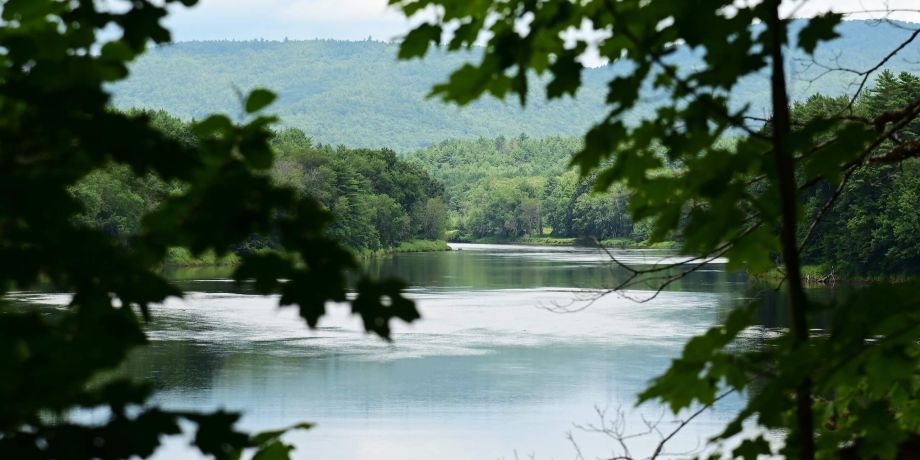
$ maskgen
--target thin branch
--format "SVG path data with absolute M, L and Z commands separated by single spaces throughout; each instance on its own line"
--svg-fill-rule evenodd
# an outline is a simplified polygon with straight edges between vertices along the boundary
M 920 115 L 920 100 L 917 100 L 905 106 L 902 110 L 886 112 L 875 118 L 873 122 L 878 130 L 882 131 L 887 124 L 892 124 L 888 129 L 883 132 L 872 142 L 867 146 L 862 154 L 857 158 L 843 165 L 842 171 L 845 172 L 860 165 L 878 148 L 883 145 L 885 141 L 896 138 L 897 133 Z M 814 185 L 822 179 L 819 177 L 806 182 L 800 186 L 800 190 Z
M 570 442 L 576 451 L 576 455 L 575 460 L 584 460 L 583 454 L 579 446 L 575 440 L 571 432 L 567 432 L 566 437 Z
M 813 235 L 813 234 L 817 227 L 838 199 L 852 175 L 857 170 L 854 168 L 847 171 L 830 198 L 825 203 L 819 211 L 816 217 L 811 223 L 798 247 L 798 252 L 801 253 Z
M 870 158 L 869 163 L 874 164 L 897 163 L 905 160 L 909 158 L 920 156 L 920 140 L 913 140 L 901 144 L 892 149 L 889 153 L 881 156 Z
M 705 405 L 679 424 L 673 431 L 660 442 L 650 459 L 653 460 L 659 456 L 666 443 L 669 441 L 679 432 L 693 420 L 715 404 L 729 395 L 735 392 L 735 390 L 731 389 L 718 396 L 711 402 Z
M 920 28 L 918 28 L 904 41 L 887 55 L 878 63 L 868 70 L 861 73 L 863 77 L 856 92 L 853 95 L 847 107 L 848 109 L 853 106 L 867 83 L 871 75 L 882 67 L 891 59 L 912 42 L 920 35 Z
M 832 361 L 835 364 L 824 373 L 827 376 L 831 376 L 852 361 L 856 359 L 865 352 L 870 349 L 867 345 L 859 348 L 856 352 L 840 360 Z M 918 327 L 920 327 L 920 318 L 916 321 L 911 322 L 891 333 L 874 342 L 874 345 L 877 346 L 881 343 L 901 336 L 911 332 Z

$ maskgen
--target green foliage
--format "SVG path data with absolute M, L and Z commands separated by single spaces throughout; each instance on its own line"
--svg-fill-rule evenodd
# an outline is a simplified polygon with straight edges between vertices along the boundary
M 470 202 L 475 203 L 467 212 L 464 225 L 473 237 L 480 238 L 488 236 L 497 236 L 505 238 L 515 238 L 542 232 L 542 218 L 538 195 L 543 186 L 540 182 L 523 179 L 497 179 L 483 184 L 470 191 Z
M 635 233 L 634 225 L 627 212 L 628 200 L 628 194 L 621 193 L 591 194 L 584 194 L 578 197 L 572 210 L 573 220 L 571 224 L 572 230 L 577 235 L 590 235 L 600 240 L 616 238 L 623 239 L 634 237 Z
M 437 205 L 444 206 L 443 186 L 415 165 L 399 159 L 392 150 L 380 150 L 314 147 L 308 141 L 297 146 L 289 138 L 302 136 L 288 130 L 277 137 L 284 139 L 284 147 L 278 147 L 283 170 L 275 173 L 276 177 L 283 178 L 308 194 L 316 197 L 337 217 L 330 228 L 330 234 L 355 250 L 374 250 L 393 247 L 411 239 L 442 239 L 446 216 Z
M 617 187 L 604 193 L 593 194 L 594 177 L 580 179 L 576 173 L 567 170 L 570 156 L 583 146 L 576 138 L 553 137 L 538 139 L 521 136 L 514 138 L 479 139 L 475 141 L 450 140 L 409 154 L 406 160 L 419 165 L 444 183 L 450 206 L 459 231 L 455 239 L 496 240 L 520 240 L 541 235 L 548 225 L 554 237 L 590 239 L 626 238 L 638 241 L 646 238 L 648 234 L 644 227 L 634 224 L 627 212 L 628 193 Z
M 395 254 L 403 253 L 426 252 L 438 252 L 449 251 L 452 249 L 445 240 L 411 240 L 402 242 L 398 246 L 373 250 L 364 250 L 358 253 L 357 256 L 365 259 L 383 257 Z
M 445 241 L 424 240 L 411 240 L 413 241 L 404 242 L 392 250 L 395 253 L 420 252 L 450 251 L 450 248 Z
M 148 42 L 165 43 L 170 33 L 159 24 L 171 2 L 132 1 L 109 11 L 106 4 L 92 1 L 14 0 L 3 2 L 0 29 L 0 294 L 32 287 L 41 280 L 74 294 L 67 309 L 53 314 L 35 310 L 0 311 L 0 450 L 5 458 L 89 458 L 122 459 L 151 456 L 164 436 L 180 434 L 180 423 L 191 422 L 195 445 L 206 456 L 233 459 L 249 448 L 257 458 L 286 459 L 291 448 L 279 440 L 280 432 L 251 436 L 234 429 L 239 413 L 165 411 L 149 403 L 150 387 L 99 375 L 118 366 L 131 348 L 144 345 L 143 319 L 150 316 L 150 306 L 183 292 L 156 272 L 176 248 L 185 248 L 192 257 L 223 257 L 255 235 L 273 235 L 278 250 L 244 255 L 234 275 L 238 282 L 254 281 L 260 293 L 281 292 L 281 305 L 296 305 L 305 321 L 314 327 L 330 301 L 348 301 L 347 273 L 359 278 L 352 311 L 363 319 L 368 331 L 388 339 L 391 319 L 411 321 L 419 317 L 412 303 L 400 295 L 401 284 L 391 280 L 374 281 L 361 274 L 350 252 L 327 234 L 331 214 L 318 200 L 272 181 L 271 117 L 250 113 L 240 125 L 221 115 L 210 116 L 186 128 L 166 120 L 164 132 L 156 128 L 157 114 L 113 112 L 106 86 L 126 76 L 128 62 L 144 51 Z M 261 89 L 249 94 L 245 108 L 251 113 L 265 107 L 275 96 Z M 75 410 L 96 410 L 109 415 L 100 421 L 71 416 Z
M 920 207 L 920 162 L 909 159 L 899 164 L 866 166 L 857 169 L 842 190 L 838 204 L 829 212 L 812 236 L 812 243 L 804 252 L 805 260 L 811 263 L 825 263 L 843 275 L 858 276 L 920 274 L 920 216 L 917 212 Z M 871 119 L 920 99 L 920 78 L 911 74 L 882 72 L 864 96 L 858 99 L 850 113 Z M 830 117 L 846 108 L 848 100 L 814 97 L 803 103 L 793 106 L 793 117 L 803 122 Z M 834 191 L 832 184 L 822 181 L 804 194 L 806 216 L 815 216 Z M 909 143 L 920 139 L 920 121 L 914 120 L 898 132 L 899 142 Z M 894 144 L 883 145 L 880 152 L 889 152 Z
M 446 226 L 449 217 L 447 206 L 443 199 L 437 198 L 429 198 L 424 204 L 424 206 L 418 206 L 415 215 L 415 221 L 418 227 L 418 232 L 421 237 L 431 240 L 439 240 L 445 238 Z
M 299 195 L 316 199 L 336 216 L 327 232 L 352 249 L 360 251 L 394 247 L 413 238 L 440 239 L 447 219 L 441 186 L 420 169 L 397 158 L 393 152 L 385 150 L 335 148 L 314 145 L 311 139 L 299 130 L 288 129 L 270 134 L 268 144 L 278 156 L 268 169 L 260 163 L 266 159 L 256 160 L 275 182 L 296 189 Z M 110 165 L 89 175 L 72 187 L 72 191 L 86 209 L 76 217 L 79 223 L 102 230 L 125 245 L 139 230 L 142 216 L 171 196 L 181 194 L 185 188 L 179 183 L 163 181 L 153 174 L 138 177 L 125 165 Z M 168 136 L 192 148 L 200 145 L 192 131 L 192 126 L 162 112 L 132 111 L 133 116 L 150 116 L 152 125 Z M 248 238 L 243 244 L 234 246 L 233 252 L 242 254 L 263 248 L 277 248 L 278 240 L 264 236 Z M 197 259 L 190 256 L 169 259 L 170 264 L 198 264 L 215 258 Z M 213 125 L 214 129 L 233 129 L 218 118 L 212 118 L 198 127 Z
M 245 107 L 246 112 L 250 114 L 257 112 L 268 106 L 277 98 L 275 94 L 269 91 L 262 89 L 256 89 L 250 94 L 246 100 Z
M 585 70 L 573 59 L 574 49 L 552 63 L 540 63 L 549 73 L 566 77 L 553 81 L 552 90 L 566 97 L 550 104 L 542 92 L 531 92 L 524 110 L 513 101 L 477 100 L 460 110 L 426 97 L 432 86 L 445 78 L 452 69 L 477 61 L 484 51 L 470 40 L 487 19 L 478 15 L 467 22 L 446 28 L 454 33 L 445 43 L 458 53 L 446 53 L 435 47 L 442 42 L 438 25 L 425 25 L 402 39 L 406 46 L 372 41 L 351 42 L 328 40 L 294 41 L 220 41 L 176 43 L 155 47 L 131 65 L 131 78 L 113 85 L 114 103 L 120 108 L 140 107 L 165 110 L 184 119 L 202 119 L 214 112 L 240 113 L 239 98 L 235 89 L 272 88 L 280 95 L 273 108 L 285 126 L 296 127 L 310 134 L 319 143 L 357 147 L 390 147 L 402 153 L 433 145 L 445 139 L 491 138 L 525 133 L 532 137 L 579 135 L 604 117 L 607 82 L 614 76 L 629 75 L 631 67 L 618 63 Z M 855 69 L 868 68 L 889 51 L 889 46 L 908 36 L 907 23 L 881 24 L 870 21 L 847 21 L 834 28 L 842 37 L 829 45 L 819 45 L 816 54 L 821 61 Z M 797 97 L 806 98 L 816 92 L 837 95 L 849 90 L 850 75 L 831 73 L 811 82 L 823 69 L 803 65 L 795 69 L 792 90 Z M 771 98 L 764 78 L 743 78 L 737 85 L 738 104 L 751 103 L 753 115 L 762 115 Z M 678 48 L 667 55 L 668 61 L 685 68 L 702 65 L 699 55 Z M 635 107 L 626 117 L 631 124 L 654 112 L 654 102 Z M 896 71 L 911 69 L 909 60 L 894 59 L 886 65 Z M 534 89 L 546 81 L 531 74 L 526 84 Z M 395 57 L 416 57 L 427 53 L 426 59 L 396 62 Z M 794 23 L 790 35 L 801 38 L 798 31 L 804 24 Z M 568 97 L 580 75 L 581 85 L 574 97 Z M 654 91 L 649 88 L 641 93 L 653 99 Z M 571 12 L 559 11 L 560 22 Z M 554 38 L 548 33 L 543 39 L 550 41 Z
M 240 263 L 241 258 L 235 254 L 229 254 L 219 258 L 212 253 L 205 253 L 198 256 L 194 256 L 185 248 L 175 247 L 169 249 L 164 260 L 164 265 L 172 267 L 199 267 L 206 266 L 210 267 L 219 266 L 234 266 Z
M 657 242 L 672 234 L 681 235 L 681 251 L 706 258 L 724 256 L 735 266 L 763 272 L 779 261 L 785 269 L 792 323 L 790 329 L 761 347 L 737 347 L 738 337 L 751 323 L 753 305 L 736 310 L 721 324 L 688 342 L 681 357 L 641 395 L 641 400 L 659 400 L 676 412 L 691 406 L 714 404 L 725 389 L 747 392 L 747 404 L 721 435 L 711 440 L 715 448 L 739 434 L 745 421 L 783 432 L 777 451 L 761 438 L 741 443 L 732 454 L 746 458 L 774 454 L 805 459 L 835 458 L 850 450 L 859 458 L 907 458 L 912 441 L 920 437 L 920 357 L 917 283 L 880 286 L 857 291 L 843 304 L 824 305 L 809 301 L 802 286 L 800 249 L 810 231 L 797 220 L 805 211 L 806 198 L 819 184 L 835 190 L 854 186 L 852 179 L 894 173 L 885 165 L 903 163 L 920 154 L 914 139 L 920 103 L 907 84 L 879 83 L 893 97 L 866 98 L 865 105 L 891 104 L 865 116 L 845 110 L 807 109 L 821 115 L 790 120 L 785 65 L 788 54 L 814 55 L 846 25 L 833 13 L 797 23 L 779 18 L 781 0 L 741 4 L 724 0 L 677 2 L 635 0 L 570 2 L 565 0 L 460 2 L 445 0 L 390 0 L 407 14 L 434 8 L 440 15 L 421 19 L 433 25 L 464 28 L 463 36 L 450 38 L 450 50 L 483 41 L 486 49 L 476 63 L 463 65 L 433 91 L 444 100 L 464 104 L 488 95 L 530 97 L 529 72 L 542 77 L 550 99 L 584 86 L 585 72 L 573 58 L 593 40 L 600 55 L 628 71 L 607 76 L 607 115 L 586 133 L 583 147 L 572 158 L 584 177 L 595 175 L 594 188 L 622 187 L 630 194 L 629 211 L 634 222 L 649 222 L 650 239 Z M 749 109 L 736 95 L 744 90 L 743 81 L 768 73 L 772 118 L 760 129 L 748 124 Z M 812 337 L 809 316 L 829 311 L 834 323 L 819 335 Z M 886 216 L 901 232 L 910 228 L 918 213 L 914 205 L 905 218 Z M 847 220 L 865 239 L 873 219 L 868 215 Z M 884 205 L 899 210 L 910 209 L 914 194 L 898 188 L 904 204 Z M 650 112 L 641 102 L 652 88 L 656 104 Z M 566 34 L 586 28 L 604 32 L 598 36 Z M 811 205 L 808 215 L 820 220 L 822 212 Z M 688 65 L 685 54 L 696 56 L 700 65 Z M 797 29 L 796 51 L 786 51 Z M 819 99 L 817 105 L 837 106 L 834 100 Z M 723 141 L 730 135 L 739 136 L 733 144 Z M 886 45 L 897 49 L 900 39 Z M 856 209 L 873 209 L 863 202 Z
M 819 42 L 831 40 L 840 36 L 836 29 L 840 24 L 843 17 L 840 13 L 826 13 L 826 14 L 813 18 L 799 31 L 798 38 L 798 46 L 802 48 L 807 54 L 813 54 L 815 51 Z

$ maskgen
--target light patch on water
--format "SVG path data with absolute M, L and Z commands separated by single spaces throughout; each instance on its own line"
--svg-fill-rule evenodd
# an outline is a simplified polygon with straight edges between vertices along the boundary
M 350 314 L 348 305 L 330 303 L 317 329 L 310 331 L 298 317 L 296 307 L 277 307 L 279 297 L 220 293 L 189 292 L 183 299 L 172 299 L 150 309 L 158 321 L 148 333 L 152 339 L 241 345 L 247 343 L 283 343 L 278 352 L 287 355 L 320 355 L 328 353 L 344 353 L 374 360 L 430 356 L 481 354 L 497 347 L 510 346 L 538 346 L 575 343 L 615 345 L 648 341 L 681 341 L 712 324 L 711 308 L 719 296 L 708 293 L 663 292 L 651 302 L 640 304 L 613 294 L 599 297 L 587 308 L 575 313 L 559 313 L 560 308 L 585 306 L 585 299 L 596 297 L 601 291 L 568 289 L 541 288 L 489 290 L 462 293 L 454 290 L 436 290 L 416 289 L 407 293 L 417 304 L 423 319 L 411 324 L 393 321 L 393 342 L 389 343 L 365 334 L 359 317 Z
M 705 260 L 707 264 L 724 265 L 729 261 L 725 258 L 720 257 L 710 260 L 698 257 L 682 256 L 675 255 L 673 250 L 663 249 L 610 249 L 606 251 L 600 248 L 563 246 L 516 245 L 496 244 L 448 243 L 452 250 L 486 252 L 492 257 L 528 258 L 554 262 L 613 263 L 611 257 L 624 264 L 638 266 L 700 263 Z
M 11 292 L 6 295 L 7 298 L 14 301 L 39 304 L 53 306 L 67 306 L 72 302 L 73 295 L 69 293 L 49 293 Z

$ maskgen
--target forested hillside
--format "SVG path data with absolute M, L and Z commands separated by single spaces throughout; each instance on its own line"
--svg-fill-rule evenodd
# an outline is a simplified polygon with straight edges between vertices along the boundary
M 811 235 L 813 242 L 803 254 L 805 262 L 824 266 L 826 271 L 835 270 L 844 274 L 875 275 L 920 275 L 920 219 L 917 214 L 920 204 L 920 161 L 916 158 L 908 158 L 904 153 L 917 146 L 920 139 L 920 122 L 915 120 L 898 131 L 898 142 L 881 148 L 884 155 L 864 167 L 857 169 L 839 191 L 827 183 L 822 182 L 807 190 L 805 211 L 810 217 L 818 215 L 832 196 L 839 192 L 839 199 Z M 851 110 L 847 109 L 849 101 L 845 98 L 835 98 L 816 96 L 793 107 L 792 113 L 798 123 L 835 113 L 849 113 L 853 116 L 872 119 L 897 110 L 899 106 L 920 99 L 920 76 L 906 73 L 896 74 L 884 72 L 875 81 L 875 86 L 865 94 Z M 800 233 L 803 240 L 808 229 L 802 229 Z
M 639 243 L 648 237 L 647 229 L 640 225 L 634 225 L 626 211 L 628 196 L 616 187 L 604 194 L 591 193 L 594 177 L 580 178 L 578 172 L 568 167 L 571 156 L 581 148 L 581 140 L 573 137 L 532 138 L 520 136 L 511 138 L 480 139 L 472 141 L 451 140 L 408 154 L 406 159 L 423 167 L 435 178 L 444 182 L 452 214 L 452 223 L 457 231 L 454 237 L 461 240 L 493 239 L 508 240 L 545 235 L 568 238 L 621 239 Z
M 396 247 L 414 239 L 443 240 L 447 215 L 442 185 L 420 168 L 398 158 L 393 151 L 385 149 L 350 149 L 342 147 L 317 146 L 300 130 L 286 129 L 274 134 L 270 142 L 276 156 L 271 175 L 279 183 L 290 186 L 303 196 L 314 197 L 335 215 L 328 234 L 356 251 L 376 250 Z M 179 186 L 150 175 L 138 177 L 126 166 L 111 166 L 88 175 L 71 190 L 86 208 L 78 218 L 79 223 L 102 229 L 117 240 L 127 244 L 130 237 L 138 231 L 141 217 L 154 208 L 167 197 L 182 192 Z M 151 117 L 154 126 L 175 138 L 187 143 L 195 142 L 188 124 L 164 112 L 134 113 Z M 275 245 L 274 235 L 254 235 L 245 246 L 235 248 L 238 254 Z
M 396 62 L 398 45 L 372 41 L 356 42 L 317 40 L 313 41 L 186 42 L 156 47 L 131 66 L 131 78 L 114 86 L 115 104 L 120 108 L 142 108 L 163 109 L 183 119 L 199 118 L 216 111 L 235 115 L 240 111 L 238 92 L 266 86 L 280 94 L 273 108 L 285 125 L 303 130 L 318 143 L 379 148 L 386 147 L 404 151 L 432 145 L 449 138 L 470 139 L 524 134 L 538 136 L 579 134 L 599 119 L 605 103 L 606 83 L 612 74 L 628 70 L 611 66 L 586 70 L 577 98 L 546 103 L 542 94 L 532 94 L 524 111 L 515 100 L 503 102 L 492 99 L 481 100 L 461 109 L 425 98 L 433 84 L 440 82 L 477 51 L 464 54 L 434 52 L 423 61 Z M 888 52 L 890 43 L 900 42 L 910 32 L 889 24 L 852 21 L 839 26 L 842 38 L 819 48 L 817 62 L 827 65 L 858 69 L 868 68 Z M 790 80 L 792 98 L 803 99 L 819 91 L 832 96 L 843 92 L 854 80 L 852 73 L 832 72 L 813 82 L 825 69 L 808 61 L 792 59 Z M 737 103 L 752 102 L 752 112 L 761 116 L 769 98 L 765 78 L 748 78 L 735 91 Z M 920 57 L 915 49 L 887 62 L 893 70 L 915 70 Z M 682 49 L 667 58 L 685 66 L 696 61 L 692 53 Z
M 629 218 L 629 194 L 617 184 L 605 193 L 592 193 L 595 177 L 580 178 L 576 171 L 568 168 L 570 156 L 581 148 L 581 140 L 573 137 L 530 138 L 519 136 L 467 141 L 451 140 L 407 154 L 407 161 L 418 164 L 435 178 L 444 182 L 457 239 L 466 240 L 513 240 L 542 235 L 571 238 L 594 238 L 612 243 L 640 243 L 650 236 L 650 228 L 642 222 L 636 223 Z M 841 193 L 836 206 L 823 211 L 826 202 L 837 192 L 826 182 L 814 183 L 804 191 L 808 221 L 825 212 L 823 222 L 810 232 L 811 244 L 803 254 L 805 262 L 828 272 L 863 276 L 920 273 L 919 221 L 915 213 L 920 206 L 920 162 L 916 159 L 888 163 L 857 169 Z M 849 108 L 849 98 L 818 95 L 792 105 L 792 115 L 797 124 L 846 112 L 853 117 L 872 119 L 909 101 L 920 99 L 920 78 L 912 74 L 883 72 L 872 83 L 872 87 Z M 903 128 L 899 135 L 903 147 L 914 145 L 920 135 L 920 127 L 916 122 Z M 683 168 L 680 163 L 669 163 L 661 156 L 667 167 L 662 173 Z M 802 228 L 799 236 L 803 240 L 808 229 Z

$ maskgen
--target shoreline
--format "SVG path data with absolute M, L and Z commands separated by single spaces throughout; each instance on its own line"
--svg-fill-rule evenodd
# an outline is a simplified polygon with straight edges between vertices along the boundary
M 161 266 L 165 270 L 204 268 L 230 268 L 239 265 L 243 257 L 232 253 L 222 257 L 217 257 L 212 254 L 207 254 L 197 257 L 192 256 L 186 248 L 171 248 Z M 425 252 L 444 252 L 452 250 L 445 240 L 409 240 L 395 247 L 372 250 L 352 251 L 357 260 L 365 260 L 402 253 Z
M 458 239 L 448 241 L 448 243 L 515 245 L 554 246 L 561 246 L 584 247 L 594 248 L 599 247 L 592 241 L 584 238 L 568 237 L 536 237 L 514 238 L 510 239 L 500 238 Z M 599 242 L 601 246 L 612 249 L 675 249 L 679 248 L 679 243 L 672 241 L 668 241 L 652 243 L 645 241 L 635 241 L 624 239 L 608 239 Z
M 399 246 L 374 250 L 367 250 L 355 252 L 356 259 L 371 259 L 379 257 L 383 257 L 395 254 L 408 253 L 445 252 L 452 250 L 447 241 L 443 240 L 409 240 L 411 241 L 401 242 Z
M 870 285 L 884 283 L 897 284 L 917 280 L 918 276 L 904 275 L 851 275 L 839 275 L 835 269 L 829 269 L 824 265 L 806 265 L 801 268 L 804 285 L 812 287 L 825 286 L 829 287 L 839 285 Z M 767 272 L 759 274 L 747 274 L 753 280 L 775 282 L 785 279 L 785 274 L 775 267 Z

